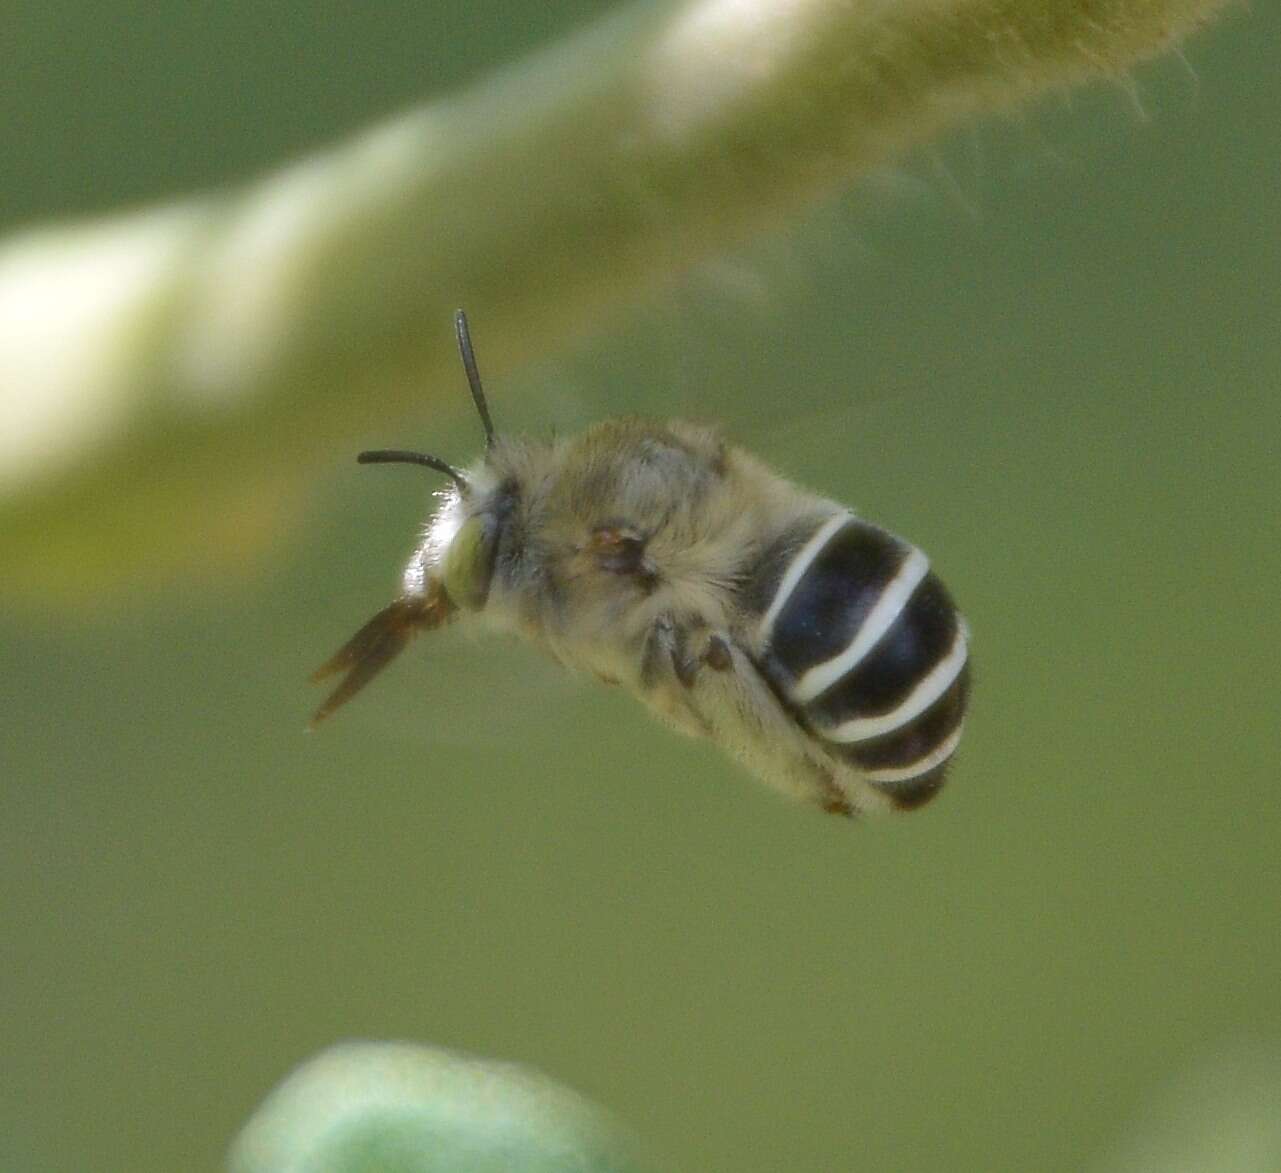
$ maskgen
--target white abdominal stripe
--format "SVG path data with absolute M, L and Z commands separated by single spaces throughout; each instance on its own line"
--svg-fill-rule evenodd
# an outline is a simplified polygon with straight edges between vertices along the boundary
M 960 741 L 963 725 L 962 721 L 945 740 L 929 753 L 906 766 L 868 770 L 864 771 L 865 777 L 872 783 L 891 784 L 909 781 L 919 778 L 942 766 L 952 755 Z
M 792 595 L 796 587 L 809 570 L 815 559 L 824 549 L 834 535 L 853 519 L 851 514 L 839 513 L 827 519 L 793 557 L 782 577 L 773 599 L 760 624 L 760 630 L 764 640 L 768 640 L 779 614 Z
M 912 549 L 903 562 L 895 578 L 886 585 L 880 598 L 847 648 L 837 656 L 807 671 L 791 692 L 795 700 L 803 704 L 817 698 L 853 671 L 880 641 L 900 616 L 916 589 L 929 571 L 929 561 L 921 551 Z
M 868 781 L 885 787 L 907 804 L 926 800 L 942 783 L 943 769 L 959 742 L 968 692 L 968 629 L 922 551 L 845 513 L 826 519 L 790 558 L 761 621 L 765 670 L 780 693 L 798 710 L 798 717 L 841 758 L 855 766 Z
M 968 658 L 968 643 L 966 626 L 962 620 L 958 625 L 951 649 L 915 687 L 905 700 L 892 710 L 875 716 L 854 718 L 834 727 L 821 729 L 821 735 L 825 740 L 842 744 L 855 743 L 880 737 L 904 726 L 929 709 L 953 685 L 964 669 Z

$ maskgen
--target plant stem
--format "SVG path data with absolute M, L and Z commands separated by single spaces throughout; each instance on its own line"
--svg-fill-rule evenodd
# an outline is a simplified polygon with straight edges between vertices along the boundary
M 158 571 L 228 563 L 269 536 L 281 504 L 296 499 L 337 442 L 414 403 L 456 400 L 450 321 L 455 306 L 468 308 L 491 376 L 555 347 L 694 264 L 786 221 L 867 169 L 972 115 L 1007 108 L 1052 89 L 1119 74 L 1170 45 L 1217 10 L 1218 0 L 695 0 L 631 8 L 448 100 L 437 101 L 234 194 L 86 226 L 27 233 L 0 248 L 0 557 L 19 592 L 80 594 L 87 575 L 99 586 Z

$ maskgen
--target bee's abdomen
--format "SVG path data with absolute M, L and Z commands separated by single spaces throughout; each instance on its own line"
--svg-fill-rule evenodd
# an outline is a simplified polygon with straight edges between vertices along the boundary
M 899 806 L 916 806 L 936 794 L 960 737 L 968 691 L 967 630 L 948 593 L 920 551 L 888 533 L 843 513 L 796 526 L 764 553 L 748 596 L 760 611 L 761 667 L 783 700 L 827 750 L 855 767 Z

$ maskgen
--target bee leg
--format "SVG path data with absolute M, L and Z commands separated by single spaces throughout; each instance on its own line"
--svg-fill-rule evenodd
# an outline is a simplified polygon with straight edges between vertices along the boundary
M 727 638 L 719 633 L 714 633 L 709 636 L 706 647 L 701 658 L 703 663 L 715 671 L 722 672 L 730 670 L 733 666 L 733 657 Z
M 809 752 L 809 738 L 783 706 L 749 654 L 724 631 L 717 631 L 695 620 L 688 635 L 699 671 L 692 687 L 682 687 L 669 675 L 666 689 L 658 680 L 650 694 L 651 703 L 672 719 L 691 712 L 700 719 L 707 734 L 735 752 L 764 779 L 781 790 L 824 811 L 854 820 L 860 813 L 856 800 L 844 791 L 832 769 Z M 652 634 L 659 641 L 661 631 Z
M 669 613 L 656 618 L 647 635 L 642 660 L 641 679 L 646 688 L 660 683 L 668 668 L 684 689 L 690 689 L 694 684 L 700 664 L 700 660 L 690 654 L 688 630 L 677 623 Z
M 733 656 L 727 636 L 717 632 L 707 633 L 704 627 L 700 632 L 702 647 L 696 651 L 691 648 L 691 628 L 679 624 L 669 615 L 663 615 L 655 622 L 647 642 L 646 655 L 652 651 L 658 657 L 669 661 L 674 676 L 685 689 L 693 689 L 699 672 L 703 665 L 717 672 L 730 671 L 733 667 Z
M 856 817 L 856 811 L 845 795 L 835 783 L 829 779 L 824 789 L 823 796 L 820 802 L 821 809 L 826 813 L 838 815 L 851 819 Z
M 701 661 L 690 654 L 688 631 L 669 614 L 662 614 L 653 622 L 645 638 L 641 661 L 640 681 L 652 704 L 671 721 L 684 730 L 697 736 L 710 736 L 710 728 L 705 716 L 694 706 L 691 695 Z

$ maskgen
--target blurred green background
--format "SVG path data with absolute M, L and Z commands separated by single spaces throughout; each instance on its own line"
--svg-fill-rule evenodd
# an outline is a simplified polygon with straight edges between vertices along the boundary
M 339 1038 L 415 1038 L 530 1064 L 618 1111 L 674 1171 L 1109 1169 L 1181 1080 L 1247 1051 L 1250 1084 L 1281 1071 L 1281 877 L 1276 735 L 1281 407 L 1281 14 L 1240 11 L 1133 79 L 956 134 L 867 181 L 785 234 L 704 269 L 592 342 L 489 387 L 500 427 L 566 431 L 619 411 L 710 416 L 779 467 L 922 544 L 970 616 L 978 676 L 973 718 L 950 788 L 926 813 L 854 827 L 775 799 L 712 748 L 668 735 L 625 697 L 568 677 L 527 649 L 453 629 L 426 640 L 320 734 L 305 737 L 309 671 L 390 597 L 429 497 L 416 477 L 357 469 L 350 456 L 367 444 L 422 446 L 464 460 L 479 439 L 462 387 L 449 418 L 378 419 L 320 468 L 307 515 L 248 576 L 150 587 L 104 601 L 86 581 L 79 611 L 0 616 L 0 917 L 0 1168 L 17 1172 L 211 1170 L 253 1107 L 293 1064 Z M 211 6 L 20 4 L 5 14 L 0 228 L 107 209 L 240 180 L 504 62 L 608 7 L 586 2 L 271 6 L 238 2 Z

